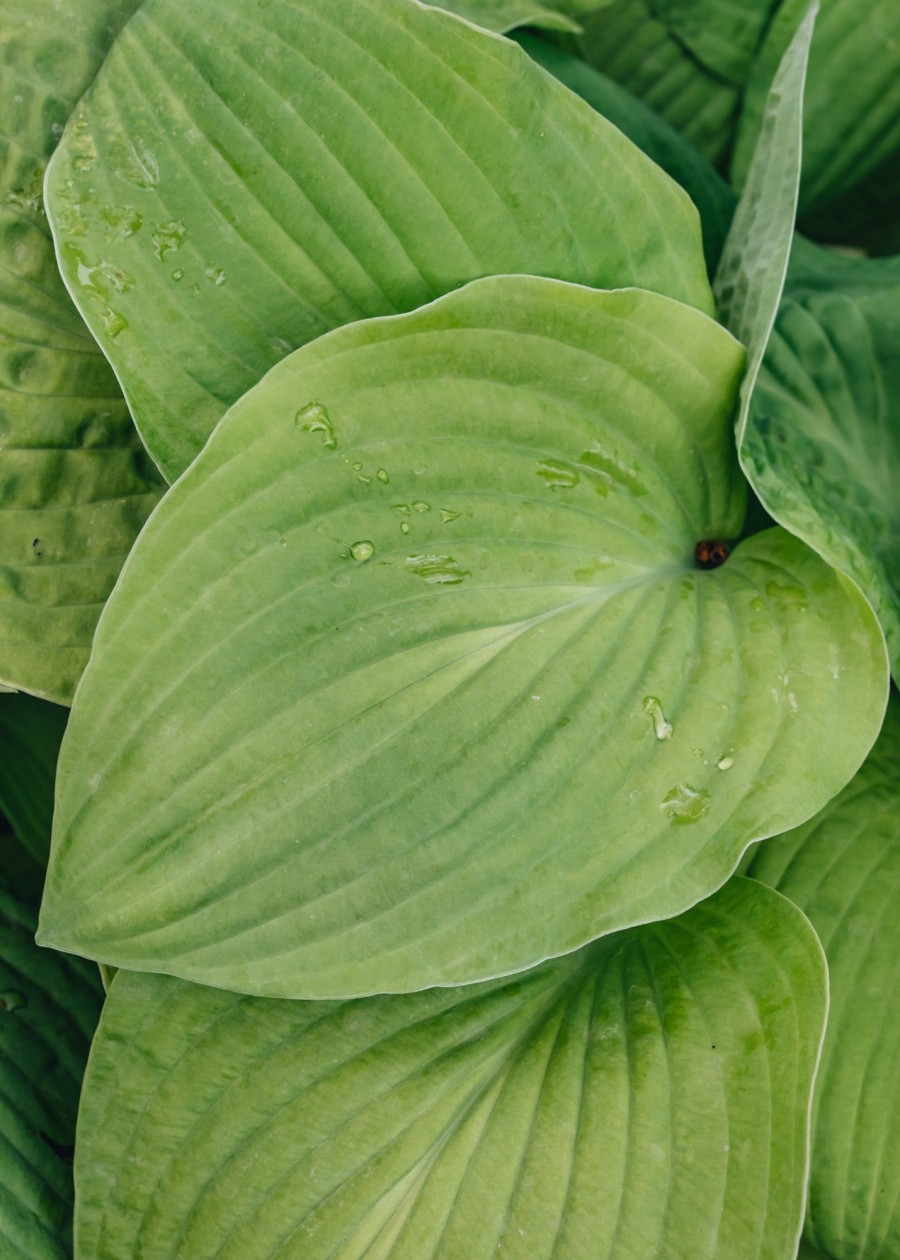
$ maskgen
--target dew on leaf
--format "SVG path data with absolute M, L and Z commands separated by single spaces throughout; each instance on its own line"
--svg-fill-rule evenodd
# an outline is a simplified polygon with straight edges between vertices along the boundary
M 447 585 L 460 584 L 466 576 L 471 576 L 470 572 L 463 569 L 453 557 L 445 555 L 427 554 L 420 554 L 406 557 L 405 564 L 407 569 L 430 584 Z
M 537 474 L 550 489 L 573 489 L 579 482 L 579 475 L 575 468 L 562 462 L 550 459 L 542 461 L 538 464 Z
M 450 523 L 456 520 L 460 517 L 461 513 L 459 512 L 446 509 L 440 509 L 440 519 L 442 524 Z
M 687 783 L 683 782 L 674 786 L 663 799 L 659 807 L 664 812 L 673 825 L 690 825 L 701 820 L 708 814 L 710 806 L 710 793 L 705 789 L 698 789 Z
M 224 271 L 220 266 L 210 265 L 204 269 L 204 275 L 214 286 L 218 287 L 224 284 L 226 280 L 226 275 Z
M 717 760 L 717 768 L 721 771 L 728 771 L 734 764 L 733 750 L 729 750 L 729 752 L 722 754 Z
M 364 562 L 370 560 L 375 553 L 375 548 L 373 543 L 369 540 L 360 540 L 350 545 L 349 550 L 350 557 L 358 562 Z
M 181 248 L 186 238 L 186 230 L 183 224 L 177 221 L 172 220 L 158 223 L 155 227 L 151 235 L 155 250 L 156 256 L 160 261 L 164 261 L 169 253 Z
M 643 711 L 651 717 L 653 723 L 655 735 L 658 740 L 670 739 L 674 731 L 672 724 L 666 720 L 660 700 L 655 696 L 649 695 L 644 697 L 642 704 Z
M 421 501 L 413 501 L 411 505 L 412 508 L 416 513 L 423 514 L 430 512 L 430 506 L 427 502 Z
M 581 467 L 588 470 L 587 474 L 593 482 L 595 491 L 605 498 L 611 489 L 619 490 L 635 497 L 646 495 L 649 491 L 634 471 L 629 469 L 596 447 L 582 453 L 578 462 Z
M 388 484 L 390 479 L 387 470 L 383 468 L 379 468 L 376 473 L 377 479 L 384 484 Z
M 322 446 L 332 450 L 337 447 L 337 440 L 334 426 L 325 407 L 319 403 L 314 401 L 306 404 L 297 411 L 295 417 L 295 424 L 305 432 L 323 434 Z

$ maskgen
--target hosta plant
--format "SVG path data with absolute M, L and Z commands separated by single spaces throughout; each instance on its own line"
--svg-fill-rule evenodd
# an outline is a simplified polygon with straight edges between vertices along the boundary
M 659 4 L 637 39 L 690 57 L 721 84 L 738 131 L 733 188 L 665 122 L 574 55 L 623 18 L 623 4 L 473 0 L 430 8 L 412 0 L 238 0 L 101 5 L 59 40 L 55 2 L 11 21 L 18 84 L 10 94 L 8 271 L 24 278 L 20 233 L 39 232 L 44 330 L 38 337 L 32 281 L 9 288 L 10 442 L 0 452 L 15 527 L 2 558 L 12 628 L 0 664 L 2 694 L 0 968 L 0 1250 L 16 1257 L 457 1260 L 792 1260 L 896 1255 L 894 1128 L 882 1118 L 897 1030 L 870 1002 L 888 980 L 896 711 L 884 717 L 898 606 L 892 527 L 894 263 L 836 258 L 792 236 L 801 179 L 802 102 L 810 47 L 817 100 L 815 9 L 735 13 L 701 1 Z M 40 90 L 70 46 L 80 49 L 65 101 Z M 84 1079 L 71 1184 L 74 1108 L 100 993 L 95 962 L 107 994 Z M 53 148 L 44 189 L 58 272 L 35 189 Z

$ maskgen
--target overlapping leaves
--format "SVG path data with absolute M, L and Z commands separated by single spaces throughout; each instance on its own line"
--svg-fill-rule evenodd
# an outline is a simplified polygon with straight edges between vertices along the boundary
M 175 1260 L 269 1260 L 379 1257 L 383 1260 L 485 1260 L 499 1254 L 531 1260 L 622 1260 L 634 1256 L 690 1256 L 695 1260 L 754 1260 L 794 1256 L 802 1215 L 809 1095 L 825 1013 L 825 974 L 820 949 L 806 922 L 787 902 L 749 881 L 738 881 L 679 919 L 630 931 L 521 976 L 478 986 L 345 1003 L 291 1003 L 241 997 L 159 976 L 120 974 L 114 983 L 91 1063 L 79 1127 L 77 1254 L 85 1260 Z
M 0 1254 L 13 1260 L 64 1260 L 71 1255 L 71 1224 L 73 1192 L 71 1163 L 81 1079 L 100 1004 L 99 981 L 94 967 L 38 949 L 33 942 L 35 916 L 32 908 L 0 889 Z
M 84 0 L 75 11 L 51 0 L 25 5 L 5 0 L 0 7 L 2 74 L 0 78 L 0 108 L 4 121 L 0 178 L 0 682 L 68 704 L 87 657 L 98 614 L 134 537 L 158 497 L 157 479 L 136 435 L 112 373 L 72 305 L 59 275 L 40 200 L 44 167 L 75 101 L 89 82 L 117 29 L 135 6 L 134 0 Z
M 44 941 L 116 963 L 270 995 L 346 995 L 466 981 L 519 969 L 631 923 L 675 913 L 721 885 L 749 842 L 813 814 L 857 768 L 878 729 L 887 675 L 880 632 L 866 604 L 805 546 L 778 530 L 743 541 L 722 567 L 703 574 L 694 565 L 696 543 L 738 536 L 745 497 L 730 422 L 743 354 L 708 317 L 654 293 L 600 291 L 512 276 L 478 282 L 412 315 L 354 325 L 297 352 L 234 408 L 144 532 L 103 621 L 61 756 L 56 838 L 42 920 Z M 820 730 L 836 710 L 844 716 L 841 743 L 822 748 Z
M 896 907 L 900 886 L 900 702 L 894 694 L 880 740 L 857 777 L 813 821 L 763 845 L 748 869 L 751 875 L 779 889 L 806 912 L 821 939 L 828 958 L 831 984 L 830 1016 L 814 1103 L 812 1170 L 806 1231 L 810 1243 L 838 1260 L 867 1260 L 874 1256 L 892 1257 L 900 1252 L 900 1215 L 896 1193 L 900 1171 L 900 1127 L 895 1106 L 897 1061 L 900 1054 L 900 988 L 897 963 L 900 941 Z
M 681 192 L 605 121 L 538 70 L 516 46 L 445 13 L 400 0 L 273 0 L 269 2 L 148 0 L 122 35 L 64 137 L 48 178 L 48 200 L 67 284 L 118 373 L 147 446 L 170 478 L 184 470 L 226 408 L 290 350 L 347 321 L 413 309 L 473 278 L 493 273 L 524 272 L 610 287 L 636 283 L 710 310 L 695 211 Z

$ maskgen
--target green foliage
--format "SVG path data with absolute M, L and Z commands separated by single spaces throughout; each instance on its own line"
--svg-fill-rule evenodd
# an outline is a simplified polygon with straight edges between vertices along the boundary
M 93 1054 L 79 1126 L 79 1254 L 101 1260 L 170 1260 L 177 1255 L 235 1260 L 377 1256 L 389 1260 L 507 1255 L 540 1260 L 682 1255 L 750 1259 L 793 1254 L 803 1211 L 807 1105 L 825 1013 L 826 978 L 819 945 L 804 918 L 786 902 L 748 881 L 738 881 L 681 918 L 626 933 L 517 977 L 474 986 L 346 1003 L 293 1003 L 241 997 L 159 976 L 122 974 L 114 983 Z
M 900 1255 L 900 1215 L 896 1191 L 900 1174 L 900 1124 L 893 1104 L 900 1037 L 897 964 L 900 936 L 896 907 L 900 882 L 900 703 L 895 693 L 879 741 L 858 776 L 816 818 L 792 832 L 762 845 L 749 868 L 749 874 L 775 887 L 807 913 L 827 953 L 831 982 L 831 1003 L 814 1110 L 812 1171 L 806 1233 L 827 1255 L 852 1260 Z
M 4 119 L 0 181 L 0 682 L 67 705 L 86 661 L 96 621 L 125 556 L 159 493 L 155 474 L 131 424 L 112 372 L 71 304 L 58 272 L 40 197 L 44 170 L 72 107 L 92 77 L 115 32 L 135 6 L 135 0 L 80 0 L 75 13 L 57 0 L 22 3 L 4 0 L 0 4 L 0 115 Z
M 887 0 L 824 0 L 815 31 L 807 0 L 449 0 L 191 0 L 0 0 L 0 694 L 0 724 L 0 1256 L 17 1260 L 471 1260 L 900 1260 L 900 1137 L 892 1099 L 900 1036 L 895 978 L 900 700 L 884 701 L 900 647 L 897 501 L 900 259 L 843 256 L 792 234 L 797 203 L 811 232 L 867 249 L 896 245 L 898 28 Z M 72 1127 L 103 983 L 107 998 L 80 1102 L 73 1232 Z M 46 874 L 40 941 L 99 960 L 100 970 L 33 944 Z

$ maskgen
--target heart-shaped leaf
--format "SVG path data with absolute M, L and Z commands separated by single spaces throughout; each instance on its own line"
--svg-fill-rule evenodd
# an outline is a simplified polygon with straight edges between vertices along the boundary
M 294 1003 L 239 997 L 164 977 L 119 973 L 113 985 L 91 1060 L 79 1124 L 77 1254 L 85 1260 L 213 1260 L 327 1260 L 515 1257 L 519 1260 L 625 1260 L 635 1257 L 687 1256 L 699 1260 L 793 1260 L 802 1218 L 807 1156 L 809 1097 L 825 1016 L 826 976 L 820 948 L 806 921 L 789 903 L 750 881 L 738 880 L 681 918 L 618 935 L 525 975 L 476 986 L 340 1004 Z
M 749 841 L 810 817 L 849 779 L 876 738 L 888 675 L 881 633 L 865 601 L 805 546 L 779 530 L 744 541 L 721 567 L 699 571 L 694 549 L 714 565 L 743 524 L 744 486 L 735 458 L 730 420 L 743 357 L 732 337 L 703 314 L 653 293 L 601 292 L 532 277 L 499 277 L 475 283 L 417 313 L 344 328 L 293 355 L 235 407 L 146 528 L 104 617 L 61 753 L 55 839 L 42 918 L 42 940 L 110 962 L 275 996 L 337 996 L 468 981 L 521 969 L 617 928 L 680 911 L 723 883 Z M 821 728 L 840 711 L 843 739 L 822 745 Z
M 23 694 L 0 695 L 0 809 L 21 842 L 38 862 L 45 866 L 49 854 L 56 766 L 60 745 L 69 711 Z
M 33 942 L 35 915 L 31 909 L 0 890 L 0 1252 L 5 1260 L 64 1260 L 71 1255 L 71 1226 L 73 1191 L 71 1166 L 80 1086 L 91 1037 L 98 1018 L 101 987 L 94 967 L 38 949 Z
M 900 924 L 896 911 L 900 887 L 900 702 L 894 694 L 880 739 L 857 777 L 817 817 L 796 830 L 763 844 L 748 871 L 756 878 L 774 886 L 804 909 L 819 935 L 827 955 L 831 981 L 830 1013 L 814 1104 L 812 1169 L 806 1230 L 809 1241 L 839 1260 L 868 1260 L 900 1254 L 900 1212 L 896 1193 L 900 1174 L 900 1121 L 895 1104 L 898 1060 L 900 1056 L 900 982 L 897 961 L 900 951 Z
M 896 353 L 900 330 L 900 278 L 890 266 L 872 262 L 859 283 L 850 285 L 839 269 L 830 289 L 798 289 L 782 306 L 752 404 L 743 443 L 744 465 L 757 493 L 771 515 L 858 583 L 874 607 L 888 640 L 895 678 L 900 679 L 900 500 L 897 493 L 897 470 L 900 466 L 900 359 Z
M 413 309 L 479 275 L 524 272 L 608 287 L 636 284 L 711 310 L 696 213 L 684 194 L 608 123 L 532 63 L 517 46 L 441 11 L 397 0 L 209 0 L 147 0 L 120 38 L 72 122 L 48 174 L 47 197 L 67 284 L 118 373 L 146 443 L 169 478 L 184 470 L 224 411 L 288 351 L 347 321 Z
M 68 704 L 88 655 L 97 617 L 136 534 L 158 496 L 157 476 L 143 452 L 112 373 L 70 301 L 58 273 L 40 197 L 45 166 L 74 102 L 90 81 L 115 31 L 135 6 L 135 0 L 82 0 L 62 18 L 54 0 L 0 0 L 0 111 L 4 120 L 0 180 L 0 682 Z

